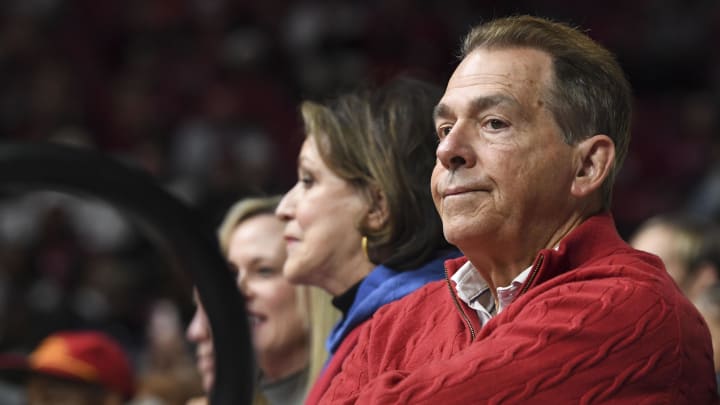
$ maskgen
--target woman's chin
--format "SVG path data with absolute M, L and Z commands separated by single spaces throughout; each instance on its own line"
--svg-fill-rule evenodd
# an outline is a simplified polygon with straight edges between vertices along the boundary
M 288 258 L 283 269 L 283 275 L 290 283 L 299 285 L 303 285 L 308 284 L 307 275 L 301 263 L 296 263 L 292 261 Z

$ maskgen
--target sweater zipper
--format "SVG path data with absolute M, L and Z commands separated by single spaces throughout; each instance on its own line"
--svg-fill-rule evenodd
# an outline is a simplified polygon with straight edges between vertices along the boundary
M 456 307 L 460 313 L 462 318 L 470 331 L 471 337 L 471 341 L 475 341 L 476 334 L 475 330 L 470 320 L 467 315 L 463 310 L 453 289 L 452 285 L 450 281 L 447 265 L 444 266 L 445 274 L 445 279 Z
M 535 264 L 521 290 L 518 297 L 526 292 L 534 281 L 544 260 L 544 255 L 540 254 L 537 259 Z

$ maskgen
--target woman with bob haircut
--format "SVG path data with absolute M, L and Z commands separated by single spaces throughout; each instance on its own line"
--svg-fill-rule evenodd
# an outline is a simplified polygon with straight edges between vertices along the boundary
M 435 86 L 415 79 L 400 77 L 374 90 L 363 90 L 341 96 L 326 103 L 304 102 L 301 107 L 306 136 L 298 158 L 298 182 L 282 199 L 276 213 L 286 224 L 284 233 L 288 256 L 283 269 L 284 274 L 291 282 L 321 287 L 333 296 L 333 304 L 344 314 L 327 338 L 326 346 L 331 358 L 310 392 L 306 403 L 312 404 L 318 401 L 356 341 L 358 328 L 380 308 L 411 293 L 428 282 L 444 278 L 444 260 L 459 256 L 459 252 L 444 240 L 441 223 L 430 194 L 429 181 L 435 160 L 436 139 L 433 120 L 433 109 L 442 92 Z

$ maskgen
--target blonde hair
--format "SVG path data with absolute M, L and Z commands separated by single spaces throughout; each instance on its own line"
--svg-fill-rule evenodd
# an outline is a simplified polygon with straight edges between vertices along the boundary
M 309 293 L 309 312 L 310 334 L 310 357 L 308 387 L 308 391 L 312 386 L 322 370 L 328 358 L 328 353 L 325 346 L 325 342 L 331 331 L 340 318 L 340 311 L 335 308 L 331 303 L 332 296 L 323 289 L 315 287 L 308 287 Z
M 687 284 L 692 277 L 702 248 L 706 230 L 706 224 L 700 220 L 691 216 L 680 213 L 668 213 L 656 215 L 645 220 L 635 231 L 630 241 L 633 246 L 638 236 L 646 232 L 659 229 L 669 232 L 672 236 L 672 249 L 669 253 L 672 258 L 678 261 L 682 266 L 683 273 L 681 280 L 676 280 L 680 285 L 683 290 L 687 290 Z
M 283 196 L 274 196 L 270 197 L 265 197 L 247 198 L 239 201 L 232 205 L 223 219 L 217 233 L 223 255 L 227 255 L 231 237 L 234 230 L 240 223 L 252 217 L 264 214 L 273 215 L 282 197 Z

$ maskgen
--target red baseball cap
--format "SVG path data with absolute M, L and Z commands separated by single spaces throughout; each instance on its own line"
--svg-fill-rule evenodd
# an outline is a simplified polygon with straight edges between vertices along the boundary
M 106 334 L 94 331 L 68 331 L 55 333 L 45 338 L 31 354 L 28 359 L 29 368 L 31 372 L 95 384 L 101 386 L 107 390 L 120 394 L 126 399 L 132 398 L 134 391 L 134 382 L 133 373 L 127 356 L 119 344 Z

